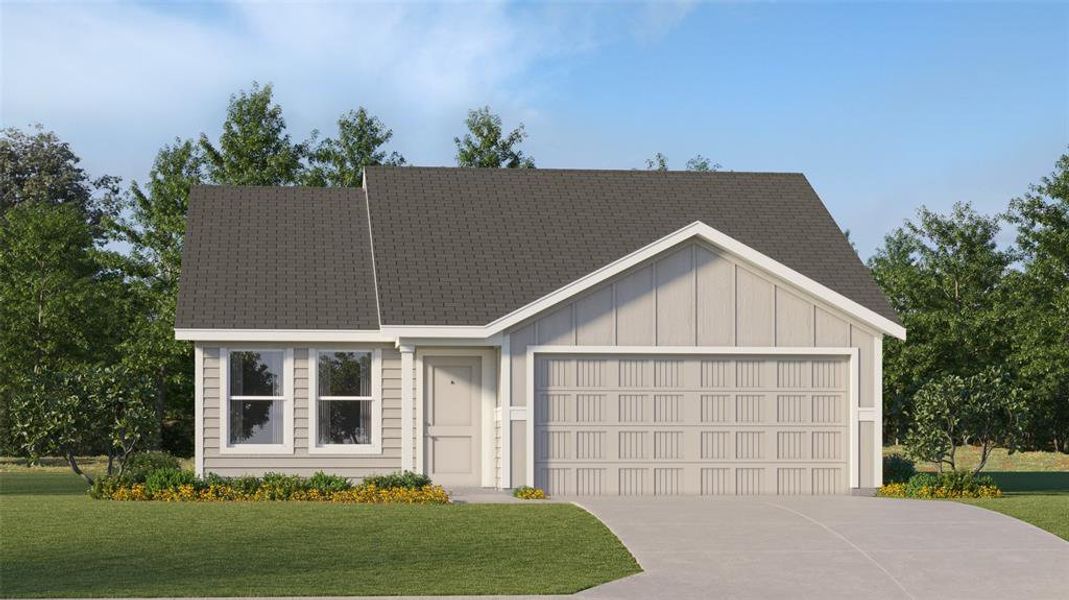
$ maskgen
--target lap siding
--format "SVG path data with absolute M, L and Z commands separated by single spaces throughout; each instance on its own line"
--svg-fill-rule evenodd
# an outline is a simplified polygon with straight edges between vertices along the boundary
M 292 454 L 262 455 L 219 454 L 220 445 L 221 391 L 219 387 L 220 347 L 205 347 L 203 371 L 203 420 L 204 472 L 228 476 L 274 472 L 308 475 L 321 471 L 354 478 L 399 470 L 401 466 L 401 398 L 400 353 L 392 348 L 382 348 L 382 453 L 374 455 L 308 455 L 309 436 L 308 425 L 309 396 L 308 381 L 308 347 L 294 347 L 294 448 Z

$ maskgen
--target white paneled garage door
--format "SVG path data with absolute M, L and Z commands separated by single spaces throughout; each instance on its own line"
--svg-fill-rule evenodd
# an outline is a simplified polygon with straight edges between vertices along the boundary
M 534 482 L 552 495 L 701 495 L 844 494 L 849 486 L 848 456 L 850 451 L 849 364 L 847 357 L 761 355 L 538 355 L 535 365 Z

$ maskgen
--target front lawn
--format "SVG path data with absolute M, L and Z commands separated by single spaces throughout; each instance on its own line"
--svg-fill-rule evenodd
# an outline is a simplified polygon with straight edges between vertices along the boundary
M 1002 513 L 1032 524 L 1069 541 L 1069 454 L 1050 452 L 1022 452 L 1010 454 L 1005 449 L 995 449 L 983 472 L 991 476 L 1006 495 L 1002 498 L 962 499 L 958 501 Z M 979 453 L 976 448 L 966 446 L 956 450 L 960 469 L 974 466 L 979 461 Z M 902 448 L 890 447 L 885 449 L 885 453 L 902 452 Z M 933 465 L 918 465 L 918 470 L 935 470 Z
M 6 597 L 384 595 L 499 594 L 567 594 L 640 571 L 629 552 L 602 523 L 580 508 L 564 504 L 410 506 L 337 505 L 316 503 L 221 503 L 217 504 L 93 501 L 83 494 L 84 486 L 71 475 L 55 473 L 0 473 L 0 596 Z

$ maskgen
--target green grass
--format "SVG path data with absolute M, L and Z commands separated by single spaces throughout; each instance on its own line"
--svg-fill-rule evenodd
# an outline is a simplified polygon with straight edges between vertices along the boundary
M 1049 452 L 1019 452 L 1010 454 L 1005 449 L 996 449 L 989 458 L 983 473 L 992 476 L 1005 494 L 1003 498 L 972 499 L 960 501 L 1004 514 L 1032 524 L 1069 541 L 1069 454 Z M 979 450 L 965 445 L 956 451 L 957 468 L 971 468 L 979 462 Z M 884 453 L 902 452 L 901 447 L 886 447 Z M 918 470 L 935 470 L 934 465 L 918 465 Z
M 1005 514 L 1015 518 L 1032 524 L 1064 539 L 1069 541 L 1069 494 L 1062 493 L 1061 495 L 1010 495 L 1000 498 L 977 499 L 959 500 L 962 502 Z
M 71 475 L 47 473 L 0 473 L 0 597 L 388 595 L 493 594 L 567 594 L 640 571 L 628 551 L 602 523 L 577 506 L 560 504 L 409 506 L 371 506 L 306 503 L 222 503 L 216 504 L 95 501 L 84 495 L 81 483 Z

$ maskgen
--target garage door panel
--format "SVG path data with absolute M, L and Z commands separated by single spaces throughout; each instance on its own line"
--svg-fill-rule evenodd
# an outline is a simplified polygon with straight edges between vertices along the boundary
M 549 356 L 536 361 L 535 483 L 554 495 L 734 495 L 843 493 L 847 488 L 848 419 L 846 363 L 844 359 L 711 356 L 675 357 Z

